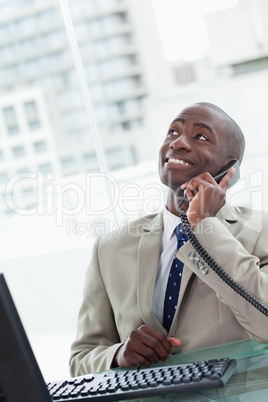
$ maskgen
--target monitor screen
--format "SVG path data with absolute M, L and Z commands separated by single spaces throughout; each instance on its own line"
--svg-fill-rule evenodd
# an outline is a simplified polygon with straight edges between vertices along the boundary
M 15 305 L 3 274 L 0 272 L 0 401 L 9 402 L 51 402 L 51 398 L 35 357 L 24 329 Z

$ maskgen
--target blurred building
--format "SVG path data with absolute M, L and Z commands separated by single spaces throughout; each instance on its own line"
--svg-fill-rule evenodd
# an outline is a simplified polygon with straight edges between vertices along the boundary
M 267 0 L 238 0 L 236 6 L 206 15 L 204 20 L 206 25 L 209 47 L 204 59 L 193 61 L 180 60 L 169 64 L 164 58 L 150 0 L 68 0 L 73 22 L 100 137 L 109 171 L 157 158 L 157 152 L 172 118 L 185 105 L 202 100 L 214 102 L 231 114 L 244 130 L 247 141 L 247 166 L 255 166 L 256 158 L 261 169 L 265 170 L 265 151 L 268 140 L 263 135 L 268 123 L 268 69 Z M 0 18 L 0 162 L 0 195 L 4 201 L 7 180 L 15 175 L 30 172 L 52 173 L 57 177 L 68 176 L 84 172 L 98 171 L 99 165 L 77 74 L 74 66 L 58 0 L 0 0 L 1 13 Z M 25 208 L 31 208 L 36 197 L 33 181 L 29 179 L 15 183 L 19 200 L 25 199 Z M 9 209 L 2 203 L 0 207 L 7 213 Z
M 163 130 L 167 127 L 171 120 L 182 108 L 195 102 L 205 101 L 214 103 L 221 107 L 235 119 L 242 129 L 246 138 L 246 150 L 244 160 L 241 167 L 241 176 L 245 179 L 243 183 L 243 190 L 237 191 L 235 202 L 250 205 L 254 208 L 268 209 L 268 172 L 267 157 L 268 137 L 266 133 L 268 124 L 268 0 L 238 0 L 235 6 L 205 15 L 204 20 L 207 32 L 208 46 L 207 53 L 203 59 L 187 62 L 182 60 L 173 63 L 177 84 L 172 90 L 164 93 L 161 102 L 151 102 L 148 106 L 148 121 L 150 125 L 150 131 L 155 132 L 155 141 L 160 145 L 163 139 Z
M 1 95 L 0 136 L 0 186 L 4 193 L 4 185 L 8 178 L 18 173 L 40 170 L 46 173 L 51 172 L 58 176 L 67 176 L 82 172 L 98 171 L 99 165 L 96 155 L 76 71 L 74 66 L 58 0 L 9 1 L 1 0 L 0 5 L 1 9 L 0 22 L 0 91 Z M 161 98 L 162 92 L 173 84 L 172 70 L 164 58 L 150 1 L 135 0 L 72 0 L 68 2 L 73 22 L 100 137 L 109 170 L 135 164 L 148 158 L 149 150 L 144 151 L 144 143 L 142 131 L 146 118 L 144 104 L 145 97 Z M 30 189 L 21 190 L 29 193 Z M 147 139 L 146 144 L 151 142 Z

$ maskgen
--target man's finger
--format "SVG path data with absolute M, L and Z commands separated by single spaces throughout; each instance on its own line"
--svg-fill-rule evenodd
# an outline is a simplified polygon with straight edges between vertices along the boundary
M 167 336 L 155 329 L 151 327 L 146 325 L 143 325 L 137 330 L 143 332 L 149 336 L 149 338 L 144 338 L 147 339 L 149 341 L 150 338 L 150 343 L 153 341 L 154 344 L 158 346 L 158 343 L 164 348 L 167 353 L 170 353 L 170 344 L 167 338 Z M 144 339 L 143 342 L 145 342 Z
M 235 168 L 233 166 L 231 169 L 230 168 L 224 177 L 223 177 L 219 183 L 219 186 L 226 191 L 228 187 L 228 185 L 233 176 L 235 172 Z
M 181 341 L 178 339 L 174 337 L 168 337 L 168 339 L 172 347 L 177 347 L 181 346 Z
M 210 173 L 206 172 L 204 172 L 194 177 L 181 185 L 181 189 L 184 190 L 188 187 L 190 186 L 188 185 L 194 181 L 192 180 L 201 180 L 205 182 L 211 183 L 211 184 L 215 183 L 213 178 Z

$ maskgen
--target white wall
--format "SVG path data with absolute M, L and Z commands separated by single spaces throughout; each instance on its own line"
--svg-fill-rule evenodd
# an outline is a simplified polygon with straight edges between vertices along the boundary
M 61 252 L 4 260 L 0 261 L 1 270 L 4 274 L 29 339 L 44 377 L 46 381 L 68 378 L 69 374 L 68 360 L 70 353 L 70 346 L 76 334 L 76 323 L 78 311 L 81 303 L 86 269 L 89 263 L 91 254 L 91 247 L 72 250 L 65 250 Z

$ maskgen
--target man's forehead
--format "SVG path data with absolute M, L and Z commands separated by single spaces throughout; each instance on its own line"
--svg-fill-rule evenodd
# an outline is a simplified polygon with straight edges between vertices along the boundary
M 216 110 L 210 107 L 203 105 L 194 104 L 194 105 L 187 107 L 180 112 L 175 118 L 172 123 L 178 121 L 185 123 L 190 118 L 195 126 L 195 123 L 202 123 L 207 126 L 211 128 L 214 133 L 218 133 L 223 130 L 224 131 L 227 122 L 224 116 Z
M 183 117 L 184 115 L 185 119 L 188 116 L 194 118 L 207 118 L 209 119 L 222 118 L 222 115 L 214 109 L 207 106 L 203 105 L 194 104 L 194 105 L 189 106 L 180 111 L 179 113 L 174 120 L 178 118 L 179 117 Z

